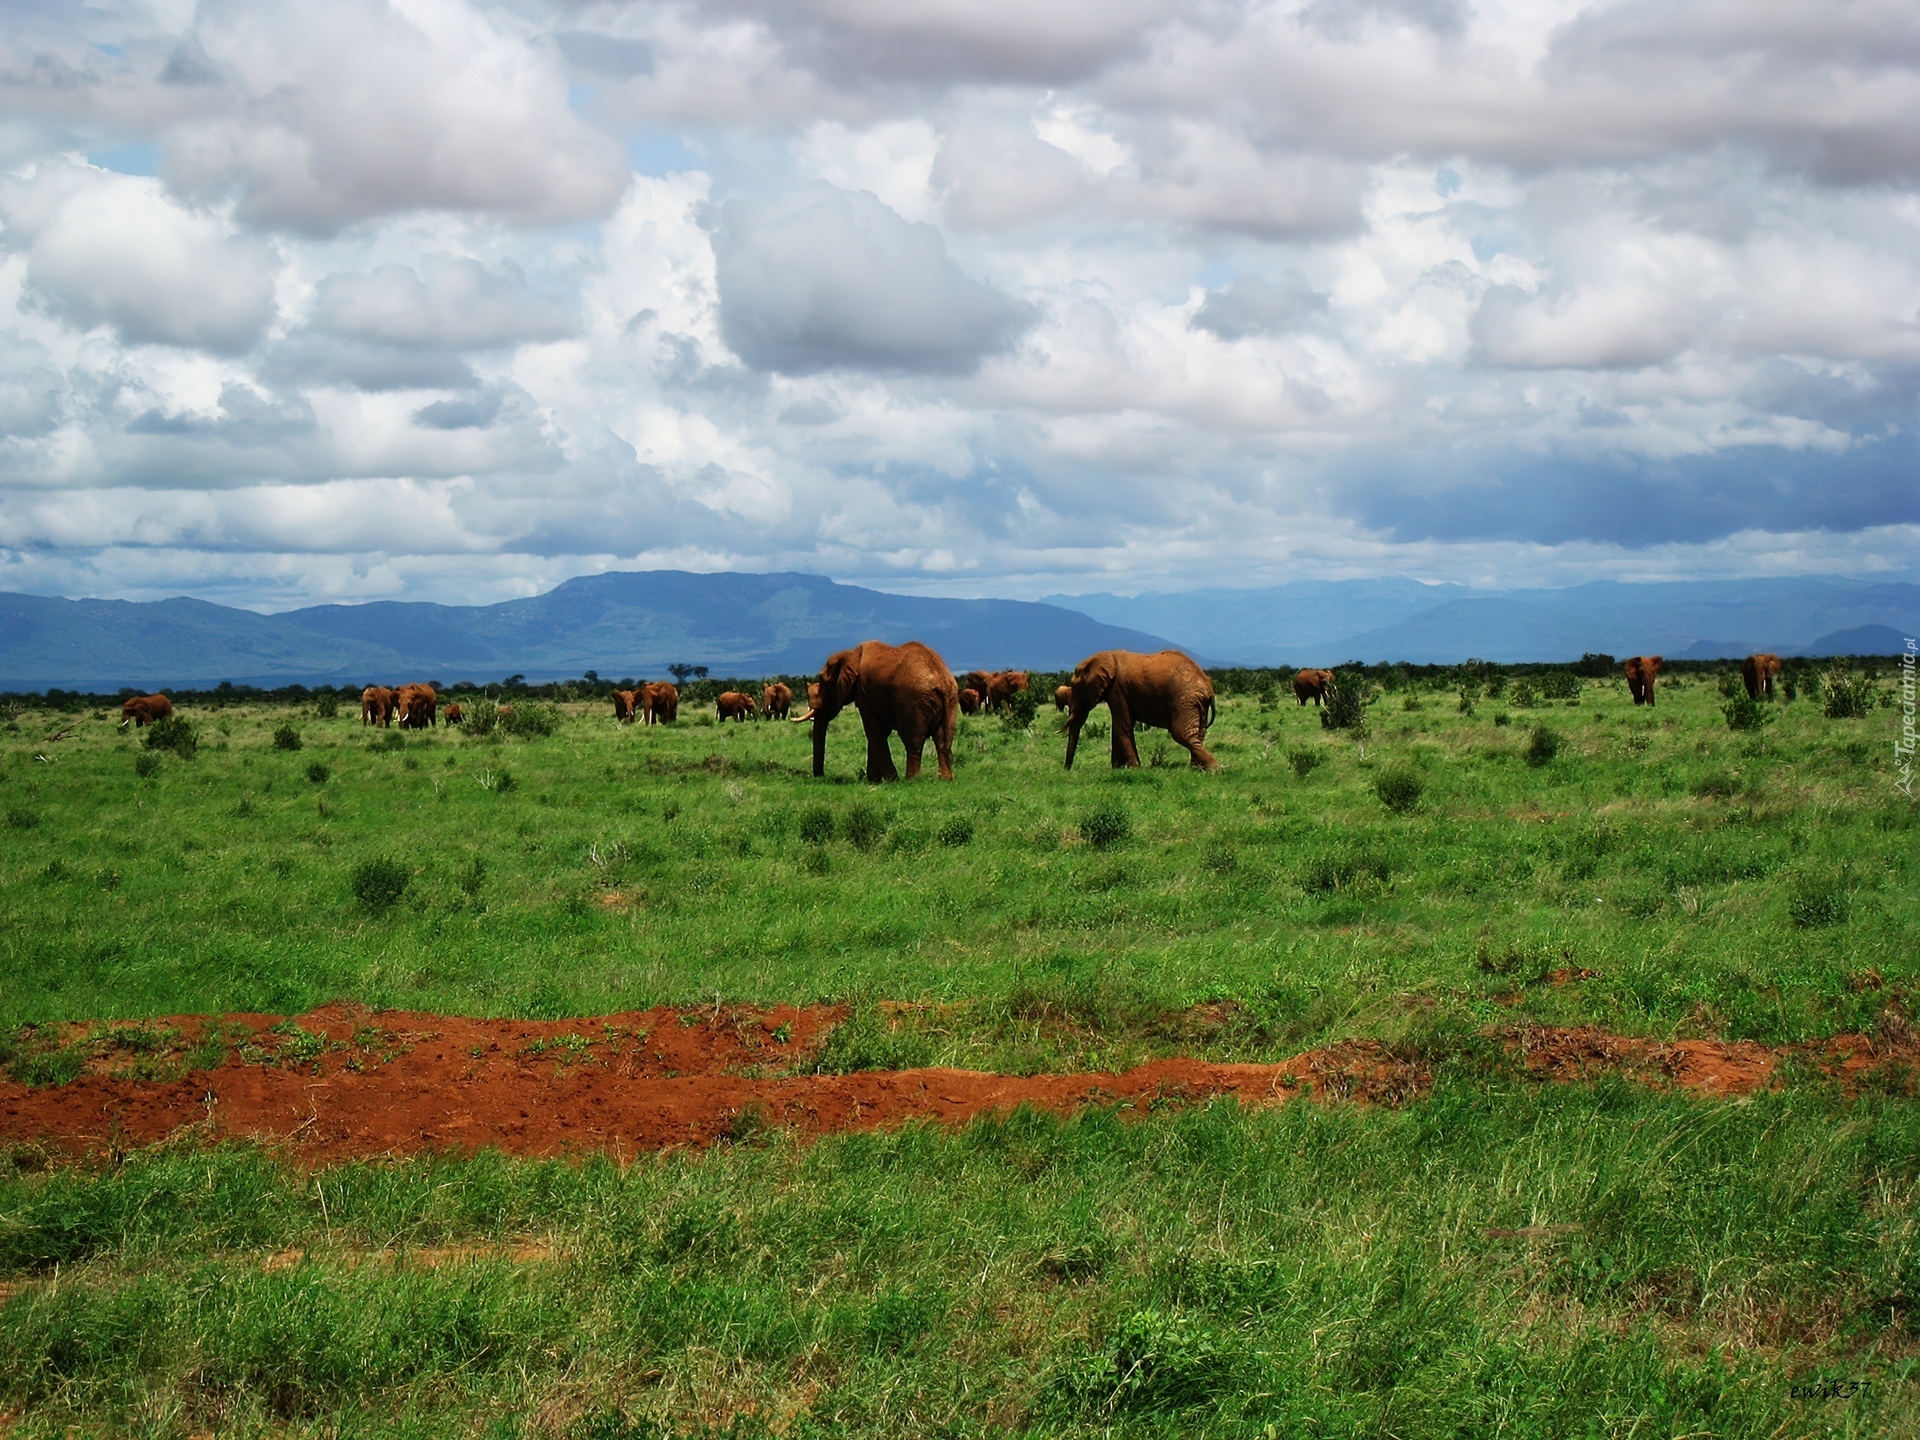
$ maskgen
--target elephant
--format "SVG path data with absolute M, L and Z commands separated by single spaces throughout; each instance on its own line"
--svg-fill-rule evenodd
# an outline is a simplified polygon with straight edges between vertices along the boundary
M 859 710 L 868 741 L 866 780 L 876 783 L 900 778 L 891 755 L 888 737 L 897 730 L 903 743 L 908 780 L 919 775 L 925 742 L 931 737 L 935 747 L 939 777 L 952 780 L 952 747 L 959 701 L 958 686 L 938 653 L 916 640 L 897 647 L 872 639 L 826 659 L 816 685 L 809 685 L 810 710 L 804 718 L 813 724 L 813 775 L 824 776 L 826 739 L 830 722 L 851 702 Z
M 635 718 L 638 695 L 635 691 L 617 690 L 611 695 L 616 723 L 625 724 L 632 724 Z
M 367 686 L 362 693 L 362 725 L 388 726 L 392 720 L 395 698 L 395 690 L 382 686 Z
M 431 686 L 421 683 L 402 685 L 396 693 L 394 704 L 402 728 L 429 728 L 436 724 L 437 695 Z
M 1654 706 L 1656 681 L 1661 669 L 1663 656 L 1633 656 L 1624 662 L 1624 674 L 1634 704 Z
M 157 693 L 142 697 L 130 697 L 123 704 L 121 727 L 124 728 L 130 721 L 137 728 L 173 718 L 173 706 L 168 696 Z
M 1774 678 L 1783 670 L 1783 662 L 1778 655 L 1768 652 L 1751 654 L 1743 663 L 1742 674 L 1744 686 L 1750 699 L 1759 700 L 1763 694 L 1769 700 L 1774 699 Z
M 1065 712 L 1071 703 L 1072 691 L 1071 686 L 1067 685 L 1058 686 L 1053 696 L 1057 711 Z
M 1205 731 L 1216 713 L 1212 683 L 1196 663 L 1179 651 L 1169 650 L 1150 655 L 1114 650 L 1096 653 L 1081 662 L 1072 674 L 1066 767 L 1071 770 L 1082 728 L 1091 711 L 1103 701 L 1109 706 L 1112 728 L 1112 767 L 1136 768 L 1141 764 L 1132 734 L 1136 723 L 1168 729 L 1173 739 L 1189 751 L 1194 768 L 1218 769 L 1218 761 L 1204 748 Z
M 744 723 L 748 719 L 757 718 L 757 714 L 755 704 L 751 696 L 740 692 L 729 691 L 721 693 L 717 700 L 718 719 L 723 723 L 731 719 Z
M 449 702 L 445 708 L 443 715 L 444 722 L 449 726 L 461 724 L 464 718 L 464 712 L 462 706 L 457 702 Z
M 1303 706 L 1311 700 L 1317 705 L 1323 705 L 1333 677 L 1331 672 L 1318 669 L 1304 669 L 1295 673 L 1293 685 L 1298 705 Z
M 641 688 L 642 723 L 649 725 L 676 722 L 679 693 L 675 686 L 666 682 L 645 683 Z
M 980 692 L 971 687 L 959 690 L 958 699 L 958 705 L 962 714 L 973 715 L 981 709 L 981 697 Z
M 791 688 L 782 683 L 774 682 L 764 687 L 761 703 L 762 710 L 769 719 L 788 719 L 792 698 Z
M 960 687 L 973 689 L 980 698 L 982 705 L 986 704 L 997 672 L 988 672 L 973 669 L 957 682 Z
M 988 710 L 1002 709 L 1007 705 L 1012 695 L 1029 688 L 1029 678 L 1026 672 L 1016 671 L 998 672 L 993 678 L 985 697 L 985 705 Z

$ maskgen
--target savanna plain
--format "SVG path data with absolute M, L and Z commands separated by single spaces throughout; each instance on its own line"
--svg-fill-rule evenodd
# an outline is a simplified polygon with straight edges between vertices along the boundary
M 1741 708 L 1711 670 L 1663 680 L 1657 709 L 1632 707 L 1617 673 L 1552 699 L 1454 674 L 1374 674 L 1364 732 L 1328 729 L 1284 692 L 1221 694 L 1209 774 L 1150 731 L 1141 770 L 1110 771 L 1099 711 L 1070 773 L 1056 714 L 964 719 L 951 780 L 867 786 L 858 716 L 838 720 L 819 780 L 804 726 L 718 723 L 689 703 L 674 726 L 618 727 L 605 700 L 544 702 L 522 734 L 382 730 L 302 704 L 182 703 L 188 739 L 159 749 L 108 710 L 25 709 L 0 737 L 0 1433 L 38 1435 L 772 1435 L 1723 1436 L 1920 1434 L 1920 1104 L 1915 1101 L 1915 805 L 1896 788 L 1893 709 L 1830 719 L 1816 698 Z M 497 1022 L 522 1083 L 569 1095 L 701 1040 L 737 1085 L 960 1084 L 953 1072 L 1088 1077 L 1083 1102 L 990 1105 L 966 1116 L 791 1122 L 779 1105 L 735 1104 L 668 1146 L 511 1146 L 440 1130 L 372 1154 L 320 1146 L 321 1125 L 237 1134 L 214 1095 L 406 1080 L 443 1039 L 434 1021 Z M 208 1095 L 203 1118 L 159 1139 L 122 1133 L 109 1104 L 144 1091 Z M 1293 1066 L 1269 1086 L 1129 1088 L 1118 1076 L 1175 1058 L 1208 1067 Z M 100 1096 L 85 1124 L 39 1134 L 34 1106 Z

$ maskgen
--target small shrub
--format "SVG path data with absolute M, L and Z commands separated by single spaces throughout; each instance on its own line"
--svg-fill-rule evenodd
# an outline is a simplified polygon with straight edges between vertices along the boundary
M 1744 680 L 1738 672 L 1725 671 L 1718 674 L 1716 683 L 1719 695 L 1724 699 L 1744 698 L 1745 694 Z
M 1471 717 L 1475 713 L 1476 703 L 1476 698 L 1471 688 L 1464 686 L 1459 689 L 1458 704 L 1458 713 Z
M 1763 704 L 1746 696 L 1744 691 L 1725 703 L 1721 708 L 1729 728 L 1736 731 L 1753 730 L 1759 729 L 1770 716 Z
M 1493 722 L 1496 728 L 1509 726 L 1511 723 L 1511 717 L 1506 711 L 1496 713 Z
M 1394 767 L 1383 772 L 1376 779 L 1373 787 L 1377 797 L 1392 812 L 1405 814 L 1417 807 L 1423 792 L 1423 784 L 1415 772 L 1406 767 Z
M 816 804 L 809 807 L 802 813 L 799 824 L 799 834 L 804 843 L 817 846 L 832 840 L 836 827 L 833 813 L 825 804 Z
M 159 770 L 161 765 L 160 755 L 151 751 L 144 751 L 136 755 L 134 767 L 137 777 L 150 780 Z
M 1384 885 L 1391 877 L 1392 863 L 1383 851 L 1366 845 L 1347 845 L 1309 857 L 1300 870 L 1300 884 L 1310 893 L 1322 893 L 1346 889 L 1369 882 Z
M 383 913 L 400 899 L 410 884 L 411 872 L 399 862 L 383 857 L 363 862 L 352 871 L 352 892 L 375 913 Z
M 1802 928 L 1818 928 L 1841 923 L 1846 918 L 1849 897 L 1842 877 L 1830 874 L 1807 873 L 1796 877 L 1790 886 L 1788 896 L 1788 912 L 1794 924 Z
M 1078 1370 L 1061 1377 L 1062 1395 L 1091 1413 L 1104 1416 L 1128 1412 L 1144 1414 L 1173 1412 L 1220 1403 L 1220 1397 L 1235 1392 L 1242 1366 L 1240 1354 L 1195 1318 L 1147 1309 L 1134 1312 L 1124 1320 L 1103 1355 L 1083 1361 Z
M 330 777 L 330 771 L 327 765 L 318 761 L 308 763 L 305 771 L 306 777 L 310 782 L 317 785 L 326 783 Z
M 1131 832 L 1130 820 L 1125 810 L 1116 803 L 1108 802 L 1088 814 L 1083 820 L 1080 827 L 1083 837 L 1097 849 L 1106 849 L 1126 841 Z
M 1537 768 L 1549 765 L 1559 753 L 1562 743 L 1560 735 L 1545 725 L 1537 725 L 1532 728 L 1525 756 L 1528 765 Z
M 108 892 L 116 891 L 121 884 L 123 878 L 121 872 L 110 868 L 104 868 L 96 873 L 96 882 L 101 890 Z
M 964 846 L 970 843 L 974 835 L 974 824 L 970 818 L 963 816 L 956 816 L 944 822 L 937 833 L 938 840 L 943 846 L 954 847 Z
M 316 718 L 323 720 L 332 720 L 338 718 L 339 710 L 338 698 L 332 694 L 323 694 L 316 699 L 315 712 Z
M 302 740 L 300 734 L 291 723 L 283 723 L 274 732 L 272 738 L 272 748 L 285 751 L 297 751 L 302 748 Z
M 857 849 L 863 851 L 869 851 L 883 839 L 886 831 L 886 820 L 875 805 L 861 802 L 850 809 L 842 827 L 845 838 Z
M 1551 670 L 1541 679 L 1540 692 L 1543 697 L 1550 700 L 1567 700 L 1576 698 L 1580 693 L 1579 678 L 1570 670 Z
M 490 736 L 494 733 L 499 720 L 497 702 L 482 698 L 474 700 L 470 706 L 463 706 L 462 729 L 469 735 L 482 738 Z
M 152 751 L 170 750 L 183 759 L 192 759 L 197 750 L 199 742 L 199 730 L 190 722 L 175 717 L 158 721 L 146 729 L 145 746 Z
M 496 772 L 489 769 L 479 777 L 477 782 L 483 790 L 496 794 L 503 794 L 514 789 L 517 784 L 509 771 L 503 770 Z
M 1357 675 L 1336 673 L 1327 685 L 1320 721 L 1324 728 L 1364 731 L 1366 727 L 1366 698 L 1362 678 Z
M 1531 680 L 1523 678 L 1514 683 L 1510 697 L 1510 703 L 1515 709 L 1532 709 L 1538 702 L 1538 693 Z
M 1038 691 L 1030 685 L 1028 689 L 1014 692 L 1006 701 L 1002 713 L 1002 724 L 1008 732 L 1023 732 L 1033 723 L 1038 707 Z
M 1572 667 L 1573 673 L 1584 678 L 1604 680 L 1610 678 L 1615 659 L 1611 654 L 1591 652 L 1585 652 L 1580 660 Z
M 511 708 L 510 714 L 497 718 L 499 729 L 507 735 L 523 739 L 550 736 L 558 731 L 561 713 L 554 706 L 530 701 L 517 701 Z
M 45 883 L 56 883 L 66 878 L 67 868 L 64 862 L 58 858 L 53 858 L 43 867 L 40 878 Z
M 1871 695 L 1872 685 L 1864 677 L 1854 676 L 1845 666 L 1833 666 L 1822 680 L 1827 699 L 1822 711 L 1829 719 L 1865 718 L 1872 703 Z
M 1326 757 L 1322 751 L 1309 747 L 1299 747 L 1288 750 L 1286 759 L 1298 778 L 1304 780 L 1319 766 L 1323 763 Z
M 831 872 L 831 855 L 825 848 L 815 847 L 807 850 L 803 855 L 801 861 L 802 868 L 809 873 L 818 876 L 823 876 Z

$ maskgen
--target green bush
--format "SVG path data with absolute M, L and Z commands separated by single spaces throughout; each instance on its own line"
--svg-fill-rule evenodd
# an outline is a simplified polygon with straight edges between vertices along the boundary
M 272 748 L 285 751 L 297 751 L 302 748 L 302 740 L 298 731 L 289 723 L 283 723 L 274 732 L 272 738 Z
M 1321 750 L 1311 747 L 1296 747 L 1288 751 L 1286 757 L 1297 778 L 1304 780 L 1325 761 L 1326 757 Z
M 498 728 L 505 734 L 522 739 L 550 736 L 558 731 L 561 717 L 557 707 L 546 704 L 522 700 L 515 703 L 508 714 L 497 717 Z
M 1002 715 L 1003 726 L 1010 731 L 1023 732 L 1033 723 L 1038 707 L 1038 691 L 1030 685 L 1027 689 L 1015 692 L 1006 700 Z
M 352 892 L 375 913 L 383 913 L 400 899 L 410 884 L 412 874 L 402 863 L 382 857 L 362 862 L 352 873 Z
M 803 842 L 812 845 L 820 845 L 832 840 L 837 825 L 833 813 L 825 804 L 810 805 L 802 814 L 799 823 L 799 833 Z
M 1528 765 L 1538 768 L 1549 764 L 1557 757 L 1563 741 L 1558 733 L 1543 725 L 1535 725 L 1531 732 L 1525 758 Z
M 1471 687 L 1462 686 L 1459 691 L 1457 711 L 1461 714 L 1471 716 L 1475 713 L 1476 699 Z
M 339 704 L 338 699 L 335 695 L 328 693 L 317 697 L 315 707 L 315 717 L 324 720 L 332 720 L 337 718 L 339 713 Z
M 1395 813 L 1408 813 L 1418 806 L 1423 792 L 1423 784 L 1415 772 L 1407 767 L 1393 767 L 1381 773 L 1374 782 L 1374 792 L 1386 808 Z
M 872 849 L 883 839 L 886 832 L 886 821 L 876 805 L 864 802 L 851 807 L 841 828 L 845 837 L 857 850 L 866 851 Z
M 1084 817 L 1080 827 L 1083 837 L 1097 849 L 1106 849 L 1124 842 L 1131 833 L 1130 819 L 1126 811 L 1115 802 L 1107 802 Z
M 1538 703 L 1538 694 L 1531 680 L 1522 678 L 1514 684 L 1510 698 L 1511 706 L 1520 709 L 1531 709 Z
M 1739 672 L 1731 671 L 1723 671 L 1718 674 L 1716 680 L 1717 691 L 1723 699 L 1732 699 L 1744 697 L 1746 692 L 1743 678 Z
M 1759 729 L 1770 716 L 1763 704 L 1746 696 L 1744 690 L 1721 707 L 1729 728 L 1738 731 Z
M 1308 857 L 1302 865 L 1299 878 L 1302 888 L 1311 893 L 1323 893 L 1342 890 L 1368 883 L 1384 885 L 1392 876 L 1392 862 L 1384 851 L 1366 844 L 1347 844 Z
M 142 779 L 150 779 L 159 771 L 161 763 L 160 757 L 157 753 L 146 751 L 136 755 L 134 768 L 138 777 Z
M 199 731 L 191 722 L 176 718 L 168 718 L 156 722 L 147 728 L 144 744 L 153 751 L 170 750 L 183 759 L 192 759 L 199 745 Z
M 1872 706 L 1871 683 L 1863 677 L 1853 675 L 1844 665 L 1836 665 L 1828 670 L 1823 678 L 1826 700 L 1823 713 L 1830 719 L 1864 718 Z
M 1565 700 L 1577 698 L 1580 692 L 1579 680 L 1572 670 L 1562 670 L 1557 669 L 1548 672 L 1540 681 L 1540 694 L 1548 700 Z
M 470 735 L 484 738 L 494 733 L 499 719 L 497 702 L 482 697 L 463 707 L 462 728 Z
M 960 847 L 970 843 L 974 835 L 974 826 L 972 820 L 964 816 L 957 816 L 949 819 L 942 825 L 937 833 L 937 838 L 942 845 L 950 847 Z
M 305 771 L 306 777 L 313 784 L 325 784 L 330 776 L 329 767 L 321 762 L 315 761 L 308 764 Z
M 1366 698 L 1363 678 L 1357 674 L 1337 673 L 1328 681 L 1320 722 L 1324 728 L 1362 730 L 1366 729 Z
M 1102 1355 L 1088 1359 L 1056 1381 L 1056 1396 L 1074 1407 L 1104 1418 L 1123 1413 L 1154 1414 L 1217 1406 L 1236 1389 L 1245 1358 L 1236 1346 L 1194 1317 L 1145 1309 L 1127 1315 Z
M 1496 713 L 1493 722 L 1496 728 L 1509 726 L 1511 723 L 1511 716 L 1506 711 Z

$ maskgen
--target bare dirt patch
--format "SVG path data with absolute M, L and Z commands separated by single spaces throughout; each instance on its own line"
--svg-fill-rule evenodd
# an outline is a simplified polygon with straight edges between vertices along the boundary
M 1015 1076 L 948 1068 L 808 1074 L 820 1042 L 847 1015 L 843 1007 L 662 1009 L 571 1021 L 481 1020 L 335 1004 L 300 1016 L 173 1017 L 147 1025 L 136 1073 L 120 1061 L 125 1044 L 101 1045 L 102 1026 L 53 1027 L 36 1036 L 49 1051 L 78 1057 L 73 1079 L 32 1085 L 0 1079 L 0 1139 L 69 1154 L 116 1154 L 147 1146 L 245 1139 L 281 1146 L 305 1164 L 432 1151 L 467 1153 L 490 1147 L 531 1157 L 604 1152 L 617 1158 L 679 1146 L 703 1146 L 776 1128 L 807 1136 L 926 1120 L 952 1124 L 1028 1106 L 1063 1115 L 1097 1104 L 1140 1113 L 1231 1095 L 1248 1104 L 1276 1103 L 1296 1096 L 1395 1105 L 1420 1098 L 1432 1084 L 1431 1059 L 1417 1049 L 1357 1039 L 1302 1053 L 1278 1064 L 1227 1064 L 1180 1057 L 1159 1059 L 1119 1073 Z M 1661 1041 L 1616 1036 L 1595 1027 L 1523 1027 L 1503 1037 L 1526 1069 L 1544 1081 L 1572 1082 L 1613 1073 L 1711 1095 L 1742 1095 L 1779 1083 L 1781 1059 L 1792 1054 L 1853 1089 L 1871 1079 L 1910 1087 L 1920 1068 L 1920 1040 L 1896 1017 L 1880 1033 L 1776 1050 L 1753 1042 Z

